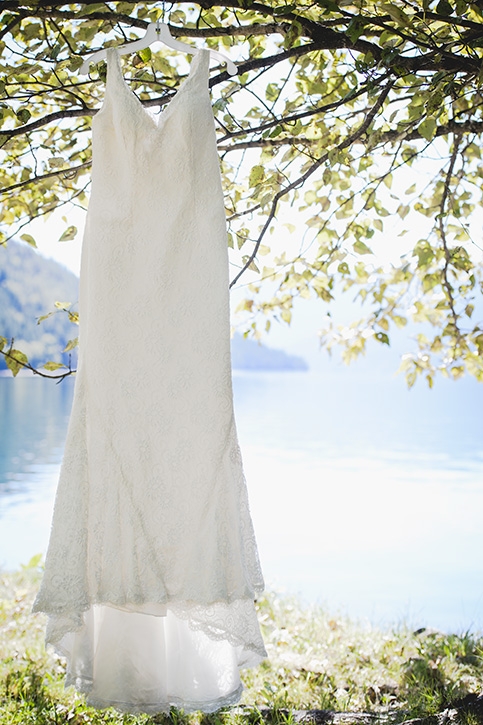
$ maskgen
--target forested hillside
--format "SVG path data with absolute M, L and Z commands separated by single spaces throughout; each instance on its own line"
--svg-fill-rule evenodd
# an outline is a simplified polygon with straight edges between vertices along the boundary
M 56 310 L 54 302 L 76 304 L 78 297 L 78 277 L 57 262 L 43 257 L 32 248 L 22 243 L 9 242 L 8 247 L 0 247 L 0 335 L 8 339 L 15 338 L 15 346 L 26 353 L 31 363 L 36 366 L 51 360 L 68 363 L 68 353 L 59 354 L 59 350 L 63 350 L 69 341 L 78 336 L 78 326 L 69 321 L 68 313 L 60 309 L 39 323 L 38 318 Z M 0 362 L 0 368 L 6 368 L 5 359 L 2 355 Z M 71 354 L 76 357 L 75 349 Z

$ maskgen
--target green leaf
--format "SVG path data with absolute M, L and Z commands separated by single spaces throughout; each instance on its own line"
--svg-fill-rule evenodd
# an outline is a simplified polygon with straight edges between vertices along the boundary
M 270 138 L 274 138 L 281 134 L 283 130 L 281 126 L 279 125 L 278 125 L 269 133 Z
M 401 8 L 391 3 L 381 3 L 381 9 L 388 14 L 393 22 L 404 27 L 411 27 L 411 21 L 410 19 Z
M 41 316 L 37 319 L 37 324 L 41 324 L 40 323 L 54 314 L 56 314 L 55 312 L 51 312 Z
M 365 26 L 363 23 L 359 22 L 357 18 L 353 18 L 347 27 L 346 34 L 354 44 L 365 31 Z
M 399 37 L 395 31 L 393 29 L 389 30 L 386 30 L 381 34 L 380 39 L 380 44 L 383 48 L 387 46 L 392 47 L 397 40 L 399 40 Z
M 291 13 L 296 9 L 296 5 L 292 4 L 293 5 L 287 5 L 281 6 L 274 8 L 272 12 L 273 12 L 274 15 L 282 15 L 287 13 Z
M 431 273 L 433 274 L 428 274 L 423 277 L 422 283 L 423 289 L 425 293 L 429 292 L 432 289 L 440 282 L 440 274 L 436 273 Z
M 152 52 L 150 47 L 146 47 L 148 48 L 141 49 L 137 51 L 137 54 L 144 63 L 146 63 L 150 61 L 152 56 Z
M 358 241 L 354 242 L 353 247 L 354 251 L 358 253 L 359 254 L 373 254 L 372 250 L 363 242 L 361 241 Z
M 308 206 L 309 205 L 314 204 L 317 200 L 317 196 L 316 192 L 312 189 L 311 189 L 304 193 L 304 200 Z
M 41 30 L 41 25 L 38 23 L 31 23 L 27 22 L 22 24 L 22 28 L 24 37 L 28 40 L 30 40 L 35 37 L 39 37 Z
M 317 4 L 322 7 L 326 9 L 328 11 L 336 12 L 340 12 L 339 5 L 338 7 L 337 3 L 332 0 L 317 0 Z
M 375 337 L 377 340 L 383 344 L 385 344 L 389 345 L 390 343 L 389 338 L 387 334 L 383 332 L 377 332 L 376 334 L 375 332 Z
M 434 251 L 430 244 L 425 240 L 421 240 L 415 248 L 412 256 L 418 256 L 418 266 L 421 268 L 425 268 L 431 263 L 434 258 Z
M 75 238 L 77 234 L 77 227 L 73 226 L 69 226 L 66 230 L 62 235 L 58 241 L 61 242 L 69 241 Z
M 6 364 L 12 373 L 14 377 L 15 377 L 23 366 L 22 363 L 28 363 L 28 359 L 26 355 L 20 351 L 13 348 L 5 357 Z
M 366 282 L 368 280 L 369 276 L 368 272 L 366 270 L 364 263 L 360 261 L 361 262 L 356 263 L 354 268 L 358 278 L 358 281 L 362 282 Z
M 453 8 L 451 4 L 446 0 L 440 0 L 435 9 L 437 14 L 443 15 L 446 16 L 451 15 L 453 12 Z
M 50 167 L 53 168 L 59 168 L 64 166 L 65 162 L 63 157 L 51 157 L 48 161 Z
M 78 346 L 78 337 L 75 338 L 69 341 L 63 351 L 63 352 L 67 352 L 73 349 Z
M 253 187 L 257 185 L 264 179 L 265 175 L 265 171 L 264 167 L 260 165 L 255 165 L 251 170 L 249 178 L 249 187 Z
M 465 248 L 460 246 L 455 248 L 451 251 L 451 262 L 453 266 L 457 269 L 465 271 L 469 271 L 473 266 L 473 265 L 468 256 L 468 254 Z
M 427 118 L 418 126 L 418 130 L 422 137 L 428 141 L 432 140 L 435 134 L 437 126 L 437 121 L 433 118 Z
M 417 378 L 416 372 L 411 372 L 406 375 L 406 380 L 409 388 L 413 387 L 416 381 L 416 376 Z
M 54 371 L 58 369 L 64 367 L 64 368 L 68 366 L 65 365 L 60 363 L 52 362 L 54 361 L 49 361 L 43 365 L 43 369 L 44 368 L 49 371 Z
M 30 112 L 27 108 L 23 107 L 16 111 L 17 118 L 19 119 L 22 124 L 26 124 L 30 118 L 31 117 L 31 113 Z
M 31 235 L 27 234 L 22 234 L 20 238 L 21 239 L 33 247 L 37 247 L 35 240 Z
M 42 560 L 43 554 L 41 553 L 35 554 L 37 555 L 32 556 L 28 563 L 25 565 L 21 565 L 21 569 L 24 571 L 35 569 L 38 567 Z
M 225 98 L 221 98 L 216 101 L 213 105 L 213 109 L 216 111 L 224 111 L 226 107 L 227 107 L 229 103 L 229 99 Z
M 3 350 L 3 349 L 8 343 L 7 339 L 3 337 L 0 337 L 0 351 Z

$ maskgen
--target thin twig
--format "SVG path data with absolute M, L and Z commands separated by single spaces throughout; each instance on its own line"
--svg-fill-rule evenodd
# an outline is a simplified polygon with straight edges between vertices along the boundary
M 451 262 L 451 253 L 448 247 L 446 236 L 445 222 L 444 220 L 446 203 L 448 199 L 452 175 L 458 154 L 458 151 L 461 140 L 461 135 L 454 135 L 453 149 L 449 166 L 446 174 L 440 207 L 439 218 L 439 228 L 445 256 L 445 263 L 442 271 L 443 279 L 443 287 L 446 293 L 455 329 L 455 333 L 458 340 L 460 339 L 460 332 L 458 324 L 458 314 L 456 313 L 452 287 L 449 281 L 449 277 L 448 273 Z

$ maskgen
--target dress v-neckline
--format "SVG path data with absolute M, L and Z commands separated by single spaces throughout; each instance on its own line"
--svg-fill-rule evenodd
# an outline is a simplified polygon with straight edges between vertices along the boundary
M 106 55 L 107 61 L 106 94 L 111 95 L 115 98 L 116 85 L 120 86 L 127 97 L 131 98 L 141 113 L 151 124 L 156 129 L 161 128 L 170 108 L 194 78 L 199 69 L 206 77 L 206 88 L 209 89 L 208 83 L 209 53 L 209 49 L 200 49 L 192 58 L 188 75 L 183 79 L 179 86 L 161 111 L 157 120 L 147 109 L 126 82 L 123 75 L 119 52 L 117 47 L 113 46 L 108 48 Z

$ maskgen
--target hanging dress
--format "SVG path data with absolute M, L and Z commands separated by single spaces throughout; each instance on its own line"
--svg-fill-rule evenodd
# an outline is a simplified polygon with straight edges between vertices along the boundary
M 266 655 L 253 602 L 263 585 L 234 418 L 231 370 L 228 256 L 224 204 L 209 87 L 209 50 L 196 53 L 188 75 L 157 122 L 124 82 L 118 49 L 108 48 L 105 99 L 92 124 L 92 185 L 81 256 L 79 358 L 72 409 L 55 503 L 44 577 L 32 611 L 49 614 L 46 638 L 67 660 L 67 684 L 86 694 L 88 704 L 131 712 L 163 712 L 173 707 L 209 712 L 238 701 L 242 690 L 238 668 L 258 664 Z

